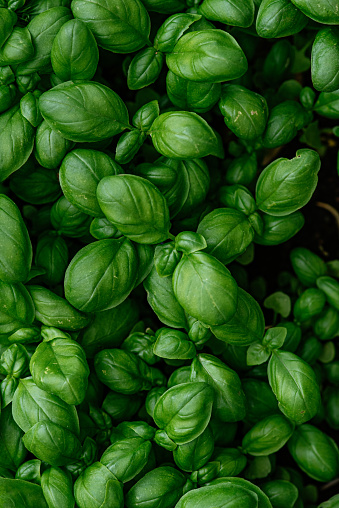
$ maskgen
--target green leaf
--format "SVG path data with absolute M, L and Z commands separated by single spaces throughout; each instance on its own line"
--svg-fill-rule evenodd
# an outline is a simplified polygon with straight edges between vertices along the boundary
M 256 21 L 256 30 L 259 36 L 265 38 L 272 38 L 285 37 L 299 33 L 308 23 L 308 18 L 296 7 L 292 4 L 290 0 L 263 0 L 260 5 Z
M 61 7 L 54 7 L 43 12 L 31 20 L 27 26 L 32 38 L 32 42 L 35 50 L 33 58 L 30 58 L 29 61 L 19 64 L 17 68 L 17 74 L 22 75 L 28 75 L 38 71 L 45 72 L 49 69 L 51 55 L 51 51 L 54 39 L 63 25 L 72 18 L 72 14 L 69 8 L 59 6 Z
M 242 449 L 244 453 L 256 456 L 265 456 L 276 452 L 281 449 L 292 436 L 294 429 L 294 425 L 286 418 L 282 415 L 275 415 L 269 416 L 255 424 L 244 436 L 242 442 Z
M 120 138 L 117 144 L 115 158 L 116 161 L 121 164 L 126 164 L 132 161 L 132 160 L 136 155 L 146 139 L 146 133 L 142 132 L 141 133 L 138 129 L 134 129 L 123 134 Z
M 176 248 L 179 252 L 183 252 L 185 254 L 189 254 L 205 249 L 207 245 L 205 238 L 201 235 L 197 233 L 189 232 L 181 232 L 176 236 L 175 240 L 175 244 Z
M 202 17 L 196 14 L 186 13 L 181 13 L 179 14 L 175 14 L 167 18 L 165 22 L 161 26 L 157 32 L 154 41 L 154 46 L 156 50 L 166 53 L 170 53 L 174 50 L 175 45 L 185 32 L 193 23 Z
M 88 382 L 89 370 L 84 351 L 78 343 L 70 339 L 61 338 L 57 338 L 50 341 L 41 343 L 36 349 L 30 361 L 30 370 L 34 381 L 38 387 L 48 392 L 56 395 L 69 404 L 77 405 L 81 403 L 85 397 Z
M 317 174 L 320 169 L 320 159 L 318 153 L 312 150 L 306 149 L 297 150 L 296 158 L 290 160 L 282 158 L 276 160 L 267 166 L 261 174 L 257 182 L 256 191 L 256 201 L 259 209 L 270 215 L 283 216 L 291 214 L 307 204 L 311 198 L 316 187 L 318 179 Z
M 211 415 L 213 400 L 213 390 L 206 382 L 192 382 L 174 386 L 166 391 L 160 398 L 157 403 L 154 410 L 154 421 L 159 428 L 165 430 L 170 438 L 178 445 L 187 443 L 198 437 L 205 429 L 209 422 Z
M 160 277 L 167 277 L 173 274 L 175 268 L 180 261 L 181 255 L 175 247 L 174 241 L 156 246 L 154 256 L 154 265 Z
M 156 506 L 168 508 L 176 505 L 183 493 L 183 490 L 186 483 L 186 477 L 179 471 L 170 466 L 163 466 L 154 469 L 146 473 L 128 492 L 125 498 L 125 504 L 126 508 L 140 508 L 144 507 L 155 508 Z
M 299 232 L 304 225 L 305 221 L 303 214 L 297 211 L 287 216 L 277 217 L 272 215 L 262 214 L 261 217 L 263 221 L 263 232 L 260 234 L 256 233 L 253 241 L 260 245 L 278 245 L 287 241 Z
M 165 199 L 155 185 L 143 178 L 133 175 L 117 175 L 103 178 L 99 183 L 97 190 L 97 197 L 101 208 L 107 218 L 126 236 L 130 239 L 138 243 L 147 244 L 154 244 L 162 242 L 168 238 L 170 225 L 168 207 Z
M 149 305 L 156 314 L 162 323 L 173 328 L 186 328 L 187 324 L 186 317 L 183 307 L 179 303 L 176 298 L 173 289 L 171 277 L 161 277 L 159 276 L 155 267 L 153 267 L 150 273 L 144 282 L 144 287 L 147 293 L 147 300 Z
M 34 53 L 35 48 L 33 47 L 31 34 L 27 27 L 22 28 L 20 27 L 15 27 L 7 40 L 0 50 L 0 62 L 2 66 L 9 65 L 15 65 L 33 59 Z
M 0 255 L 0 280 L 10 284 L 20 282 L 25 282 L 31 269 L 32 259 L 32 246 L 27 229 L 19 210 L 15 203 L 9 198 L 3 194 L 0 194 L 0 242 L 1 246 Z
M 323 276 L 318 278 L 316 282 L 317 286 L 326 296 L 327 302 L 339 312 L 339 284 L 334 278 L 327 276 Z
M 131 242 L 125 238 L 120 239 L 110 239 L 100 240 L 84 247 L 73 258 L 66 271 L 64 285 L 66 298 L 75 308 L 87 312 L 96 312 L 105 310 L 115 307 L 124 301 L 132 290 L 134 286 L 137 274 L 137 258 L 135 250 Z M 85 279 L 83 273 L 87 274 Z
M 199 320 L 208 325 L 220 325 L 228 322 L 234 315 L 236 311 L 238 287 L 236 283 L 225 266 L 212 256 L 202 252 L 196 252 L 184 256 L 176 268 L 173 275 L 173 287 L 175 296 L 187 313 Z
M 285 416 L 297 424 L 303 423 L 314 417 L 318 410 L 320 399 L 320 393 L 318 384 L 313 369 L 305 362 L 293 353 L 280 350 L 276 350 L 272 354 L 268 367 L 268 375 L 269 383 L 278 401 L 279 408 Z
M 204 0 L 202 4 L 199 7 L 198 12 L 204 16 L 209 20 L 216 21 L 229 25 L 243 27 L 249 27 L 254 22 L 255 5 L 253 0 L 241 0 L 237 2 L 233 0 Z
M 154 354 L 161 358 L 172 359 L 178 359 L 185 360 L 194 358 L 196 354 L 196 350 L 194 344 L 191 342 L 186 334 L 177 330 L 162 328 L 156 333 L 156 341 L 153 347 Z
M 151 442 L 138 437 L 121 439 L 120 439 L 107 448 L 101 457 L 100 461 L 120 482 L 125 483 L 131 480 L 142 471 L 142 469 L 146 466 L 152 447 Z
M 150 367 L 142 360 L 134 354 L 120 349 L 107 349 L 98 353 L 95 358 L 94 363 L 95 370 L 99 380 L 112 390 L 126 395 L 137 393 L 142 390 L 148 390 L 152 387 L 149 379 L 150 375 Z
M 297 102 L 290 99 L 279 104 L 272 109 L 269 116 L 266 130 L 263 139 L 263 145 L 267 148 L 274 148 L 288 143 L 296 136 L 298 131 L 304 126 L 307 121 L 307 117 L 304 108 Z
M 34 303 L 36 314 L 36 319 L 45 325 L 52 326 L 66 330 L 79 330 L 86 327 L 89 322 L 89 318 L 84 314 L 80 312 L 70 305 L 66 299 L 60 297 L 51 291 L 41 286 L 31 285 L 27 287 Z
M 288 317 L 291 311 L 291 300 L 289 296 L 285 293 L 279 291 L 274 293 L 273 293 L 264 300 L 264 307 L 274 310 L 275 313 L 279 314 L 283 317 Z
M 311 478 L 321 482 L 328 482 L 334 479 L 339 474 L 339 454 L 337 445 L 331 438 L 319 429 L 311 425 L 307 424 L 298 427 L 295 431 L 288 444 L 289 451 L 299 467 L 303 471 Z
M 261 341 L 265 328 L 265 322 L 263 313 L 259 304 L 252 296 L 241 288 L 238 288 L 238 300 L 236 313 L 228 322 L 220 326 L 215 326 L 211 327 L 212 332 L 218 339 L 237 346 L 245 346 L 257 341 Z
M 66 508 L 74 508 L 73 486 L 71 481 L 67 474 L 63 470 L 56 467 L 51 467 L 43 472 L 41 479 L 41 485 L 43 492 L 43 494 L 49 505 L 54 506 L 60 505 Z
M 268 115 L 268 108 L 267 103 L 264 97 L 239 85 L 224 85 L 222 91 L 219 107 L 224 119 L 226 126 L 241 139 L 252 140 L 262 135 L 266 126 Z
M 176 106 L 182 109 L 200 114 L 209 111 L 219 100 L 221 92 L 221 87 L 220 83 L 199 82 L 188 80 L 178 76 L 169 70 L 166 79 L 166 88 L 167 94 L 171 102 Z
M 315 21 L 326 24 L 335 25 L 339 23 L 339 12 L 338 12 L 336 0 L 320 0 L 316 3 L 311 0 L 291 0 L 293 4 L 303 12 L 307 16 Z
M 116 307 L 108 310 L 99 312 L 94 314 L 91 322 L 82 333 L 79 342 L 84 349 L 87 357 L 91 358 L 99 351 L 108 347 L 118 347 L 129 333 L 131 329 L 136 323 L 138 319 L 138 308 L 135 302 L 128 298 Z
M 0 182 L 4 181 L 9 176 L 25 164 L 32 152 L 34 141 L 34 130 L 32 126 L 21 113 L 19 103 L 1 115 L 0 120 L 0 144 L 1 148 L 0 157 Z
M 0 478 L 0 501 L 3 506 L 11 506 L 9 505 L 25 508 L 42 508 L 49 508 L 44 497 L 43 492 L 40 486 L 27 481 L 7 478 Z M 24 504 L 22 503 L 24 498 Z
M 207 461 L 211 458 L 214 448 L 214 441 L 212 432 L 209 425 L 199 437 L 183 445 L 179 445 L 173 452 L 173 457 L 176 464 L 182 471 L 191 472 L 199 469 L 204 466 Z
M 220 137 L 209 125 L 203 118 L 194 113 L 184 111 L 178 112 L 169 112 L 161 114 L 153 123 L 150 132 L 154 146 L 158 152 L 167 157 L 179 159 L 192 159 L 213 155 L 223 159 L 223 149 Z
M 99 46 L 115 53 L 131 53 L 140 49 L 149 43 L 150 23 L 149 16 L 142 2 L 138 0 L 73 0 L 71 6 L 74 17 L 84 22 L 92 32 L 96 39 Z
M 270 352 L 259 342 L 253 342 L 249 347 L 247 351 L 247 365 L 251 366 L 256 365 L 260 365 L 266 362 L 270 356 Z
M 176 508 L 223 508 L 225 505 L 228 508 L 235 508 L 238 506 L 245 508 L 256 508 L 258 505 L 258 498 L 255 493 L 236 485 L 232 485 L 232 483 L 227 483 L 225 484 L 205 486 L 198 489 L 192 490 L 185 494 L 176 505 Z
M 88 27 L 80 19 L 72 19 L 63 25 L 54 39 L 51 51 L 51 61 L 54 73 L 63 81 L 74 80 L 88 80 L 92 79 L 96 71 L 99 59 L 99 51 L 94 36 Z
M 198 226 L 197 233 L 201 234 L 205 239 L 207 243 L 207 252 L 212 255 L 224 264 L 228 264 L 242 254 L 250 244 L 254 237 L 254 231 L 246 215 L 240 211 L 229 208 L 218 208 L 205 216 Z
M 24 462 L 27 452 L 22 442 L 23 433 L 14 420 L 12 414 L 12 406 L 8 405 L 5 409 L 2 410 L 0 418 L 0 441 L 1 463 L 1 467 L 16 471 L 22 462 Z M 1 492 L 1 478 L 0 481 L 0 501 L 2 501 Z
M 137 111 L 133 117 L 132 122 L 135 127 L 143 132 L 148 131 L 151 127 L 155 119 L 159 116 L 160 112 L 159 104 L 157 100 L 152 100 L 154 101 L 149 102 L 144 105 Z
M 245 397 L 241 387 L 240 379 L 237 373 L 231 369 L 219 359 L 212 355 L 206 354 L 199 354 L 193 361 L 191 365 L 191 371 L 190 380 L 196 382 L 196 381 L 208 383 L 213 389 L 215 394 L 213 408 L 213 415 L 223 422 L 230 422 L 239 421 L 243 419 L 245 415 Z
M 147 86 L 155 82 L 161 72 L 164 60 L 164 55 L 159 51 L 152 47 L 150 47 L 140 51 L 140 52 L 136 54 L 132 60 L 128 69 L 127 79 L 127 83 L 130 90 L 138 90 Z
M 110 157 L 106 153 L 99 151 L 79 148 L 72 151 L 63 159 L 60 169 L 60 184 L 64 194 L 71 203 L 85 213 L 95 217 L 99 217 L 103 215 L 96 196 L 96 191 L 99 181 L 106 176 L 113 176 L 122 172 L 120 166 Z
M 106 139 L 125 130 L 128 126 L 128 114 L 126 106 L 117 94 L 109 88 L 99 83 L 93 82 L 79 82 L 67 81 L 43 93 L 39 100 L 39 106 L 42 115 L 50 127 L 66 139 L 79 142 L 92 142 Z
M 262 345 L 270 350 L 277 349 L 281 348 L 283 346 L 285 339 L 287 335 L 287 329 L 283 327 L 272 327 L 274 328 L 269 328 L 266 332 L 264 337 L 262 341 Z
M 290 258 L 292 266 L 299 280 L 306 286 L 312 286 L 316 285 L 317 278 L 322 276 L 326 274 L 327 270 L 326 263 L 318 256 L 307 249 L 302 247 L 292 249 L 290 254 Z
M 215 83 L 235 79 L 241 77 L 246 71 L 248 66 L 246 58 L 242 50 L 234 38 L 229 34 L 222 30 L 216 29 L 214 30 L 204 30 L 188 33 L 181 37 L 171 53 L 166 58 L 166 62 L 170 70 L 182 78 L 194 81 L 202 81 Z
M 17 21 L 17 15 L 12 10 L 5 8 L 1 7 L 0 10 L 0 48 L 1 48 L 10 35 L 13 29 L 13 28 Z

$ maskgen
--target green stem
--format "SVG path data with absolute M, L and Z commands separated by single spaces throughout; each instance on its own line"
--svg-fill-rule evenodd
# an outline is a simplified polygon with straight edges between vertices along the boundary
M 169 232 L 168 237 L 169 239 L 174 240 L 175 240 L 175 236 L 170 233 Z

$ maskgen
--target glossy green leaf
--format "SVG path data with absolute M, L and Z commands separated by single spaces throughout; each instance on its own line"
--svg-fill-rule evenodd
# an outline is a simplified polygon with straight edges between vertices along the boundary
M 304 206 L 310 199 L 316 187 L 318 179 L 317 174 L 320 169 L 320 161 L 318 153 L 312 150 L 302 149 L 297 151 L 296 157 L 290 160 L 281 158 L 273 162 L 266 167 L 259 177 L 256 188 L 256 200 L 258 208 L 270 215 L 281 216 L 289 215 Z
M 165 392 L 160 398 L 156 404 L 154 411 L 154 421 L 160 429 L 165 430 L 168 435 L 176 444 L 181 445 L 189 442 L 198 437 L 205 429 L 209 422 L 211 415 L 213 400 L 213 390 L 206 382 L 192 382 L 174 386 Z
M 326 24 L 335 25 L 339 23 L 339 12 L 338 12 L 336 0 L 321 0 L 315 3 L 311 0 L 292 0 L 292 3 L 298 8 L 307 16 L 313 20 L 322 23 Z
M 186 317 L 183 307 L 179 303 L 176 298 L 173 289 L 171 277 L 160 277 L 155 267 L 153 267 L 150 273 L 144 282 L 144 287 L 147 293 L 147 301 L 162 323 L 173 328 L 186 328 L 187 324 Z
M 51 53 L 51 61 L 54 73 L 63 81 L 82 79 L 83 80 L 92 79 L 96 71 L 99 58 L 99 53 L 95 39 L 89 28 L 80 19 L 72 19 L 63 25 L 57 34 L 53 42 Z
M 68 140 L 82 142 L 103 140 L 121 132 L 128 127 L 128 114 L 126 106 L 117 94 L 109 88 L 99 83 L 83 81 L 79 82 L 67 81 L 43 93 L 39 101 L 40 112 L 50 127 Z
M 149 16 L 141 1 L 137 0 L 89 0 L 73 0 L 71 6 L 74 17 L 84 22 L 92 32 L 96 39 L 99 46 L 115 53 L 130 53 L 136 51 L 149 44 L 150 22 Z
M 320 394 L 319 387 L 313 369 L 305 362 L 292 353 L 277 350 L 279 351 L 274 351 L 268 365 L 268 376 L 270 385 L 278 401 L 279 408 L 289 419 L 297 424 L 301 424 L 313 418 L 318 410 L 320 399 Z
M 0 157 L 0 181 L 3 181 L 14 172 L 24 165 L 28 158 L 32 154 L 34 139 L 34 130 L 32 126 L 21 113 L 19 103 L 1 115 L 0 120 L 0 144 L 1 148 Z
M 0 280 L 6 283 L 10 283 L 24 282 L 28 276 L 31 267 L 32 259 L 32 246 L 27 229 L 20 212 L 15 203 L 9 198 L 3 194 L 0 194 L 0 240 L 1 244 L 0 263 Z
M 65 196 L 69 201 L 83 212 L 95 217 L 99 217 L 103 215 L 96 196 L 96 189 L 100 180 L 106 176 L 112 176 L 116 174 L 120 174 L 122 170 L 118 164 L 110 157 L 106 153 L 96 150 L 92 150 L 79 148 L 72 151 L 63 159 L 60 169 L 60 183 Z
M 252 24 L 254 19 L 255 6 L 253 0 L 242 0 L 239 2 L 234 2 L 234 0 L 204 0 L 202 4 L 199 7 L 198 12 L 210 20 L 217 21 L 230 25 L 242 27 L 248 27 Z
M 196 252 L 183 257 L 173 274 L 173 287 L 175 296 L 187 313 L 199 320 L 208 325 L 220 325 L 228 322 L 234 315 L 236 311 L 237 299 L 237 284 L 223 264 L 210 255 L 202 252 Z
M 71 19 L 72 14 L 69 8 L 59 6 L 61 7 L 54 7 L 40 14 L 31 20 L 27 26 L 32 38 L 33 45 L 35 50 L 33 58 L 31 58 L 26 62 L 20 63 L 17 69 L 17 73 L 21 75 L 28 75 L 38 71 L 46 71 L 49 67 L 50 63 L 51 51 L 54 39 L 62 26 Z
M 135 55 L 130 64 L 127 76 L 127 83 L 130 90 L 138 90 L 147 86 L 155 82 L 161 72 L 164 60 L 164 55 L 159 51 L 152 47 L 144 49 Z
M 41 286 L 33 285 L 28 286 L 36 311 L 36 319 L 45 325 L 52 326 L 67 330 L 79 330 L 87 326 L 89 320 L 87 316 L 77 310 L 68 303 L 68 301 L 49 290 Z
M 297 428 L 288 444 L 289 451 L 299 467 L 311 478 L 321 482 L 329 482 L 338 475 L 339 467 L 339 453 L 337 445 L 332 439 L 319 429 L 312 425 L 306 424 Z
M 239 138 L 251 140 L 256 138 L 262 135 L 266 126 L 268 115 L 268 108 L 267 103 L 264 97 L 239 85 L 224 85 L 222 91 L 219 107 L 224 119 L 226 126 Z
M 163 196 L 153 184 L 138 176 L 132 175 L 119 175 L 117 176 L 105 177 L 100 182 L 97 189 L 97 195 L 100 207 L 106 216 L 124 235 L 138 243 L 160 243 L 168 238 L 170 224 L 168 210 L 165 198 Z
M 171 53 L 166 58 L 166 62 L 170 70 L 182 78 L 194 81 L 202 81 L 214 83 L 235 79 L 241 77 L 246 71 L 248 66 L 246 58 L 242 50 L 234 38 L 229 34 L 222 30 L 216 29 L 212 31 L 208 30 L 204 30 L 188 33 L 181 37 Z
M 191 159 L 203 157 L 211 155 L 221 158 L 223 157 L 223 149 L 220 137 L 208 124 L 204 119 L 195 113 L 185 111 L 181 112 L 169 112 L 161 114 L 153 123 L 150 132 L 154 146 L 158 152 L 167 157 L 181 159 Z
M 67 403 L 77 405 L 81 403 L 85 397 L 87 386 L 89 373 L 89 369 L 83 349 L 74 341 L 70 339 L 57 338 L 51 341 L 41 343 L 37 348 L 30 361 L 30 370 L 34 381 L 38 387 L 50 393 L 57 395 Z
M 213 414 L 222 421 L 227 422 L 239 421 L 245 417 L 245 398 L 241 386 L 240 380 L 236 372 L 231 369 L 219 359 L 212 355 L 206 354 L 199 354 L 193 361 L 191 365 L 191 382 L 196 381 L 208 383 L 214 389 L 215 395 L 213 407 Z
M 47 501 L 49 508 L 56 508 L 61 505 L 65 508 L 74 508 L 73 487 L 69 477 L 67 475 L 62 469 L 56 467 L 52 467 L 43 472 L 41 479 L 41 485 L 44 497 Z
M 248 293 L 242 289 L 238 287 L 238 300 L 236 313 L 228 322 L 220 326 L 215 326 L 211 327 L 212 332 L 218 339 L 234 345 L 245 346 L 262 339 L 265 327 L 265 322 L 262 310 L 256 300 Z
M 84 247 L 74 257 L 68 267 L 65 276 L 65 295 L 67 300 L 78 309 L 87 312 L 96 312 L 109 309 L 122 303 L 133 289 L 137 273 L 137 259 L 135 250 L 129 239 L 123 238 L 121 239 L 112 239 L 100 240 Z M 88 274 L 85 280 L 83 276 L 84 272 Z
M 263 0 L 260 5 L 256 21 L 256 29 L 259 36 L 265 38 L 271 38 L 286 37 L 300 32 L 305 27 L 308 22 L 308 18 L 289 0 Z
M 228 264 L 245 251 L 252 241 L 254 237 L 254 231 L 246 215 L 240 211 L 229 208 L 217 208 L 205 216 L 198 226 L 197 233 L 201 234 L 205 239 L 207 243 L 207 247 L 206 251 L 224 264 Z

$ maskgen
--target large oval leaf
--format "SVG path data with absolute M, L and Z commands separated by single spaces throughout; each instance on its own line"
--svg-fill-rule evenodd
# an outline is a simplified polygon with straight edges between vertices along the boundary
M 214 131 L 204 119 L 195 113 L 183 111 L 171 111 L 160 115 L 153 123 L 150 132 L 154 146 L 158 152 L 166 157 L 180 159 L 191 159 L 204 157 L 208 155 L 213 155 L 222 159 L 224 153 L 220 135 Z
M 78 79 L 87 80 L 92 79 L 96 71 L 99 59 L 99 51 L 94 36 L 88 27 L 82 21 L 74 19 L 69 21 L 62 26 L 54 40 L 51 52 L 51 61 L 54 73 L 63 81 L 74 80 Z
M 95 217 L 102 217 L 103 214 L 98 202 L 96 195 L 97 186 L 100 180 L 107 176 L 112 176 L 123 172 L 122 168 L 106 153 L 99 151 L 79 148 L 72 151 L 63 159 L 59 174 L 61 187 L 66 198 L 75 206 L 85 213 Z
M 99 83 L 93 82 L 76 82 L 68 81 L 43 93 L 39 100 L 39 106 L 42 115 L 52 129 L 60 133 L 63 137 L 72 141 L 83 142 L 91 142 L 103 140 L 121 132 L 128 127 L 128 112 L 126 106 L 117 94 L 109 88 Z
M 40 14 L 32 19 L 27 26 L 32 38 L 33 45 L 35 50 L 34 57 L 28 61 L 20 64 L 17 69 L 17 73 L 21 75 L 28 75 L 38 71 L 48 71 L 48 67 L 50 64 L 50 58 L 53 41 L 63 24 L 72 19 L 72 14 L 69 8 L 60 6 L 51 8 Z
M 183 308 L 177 300 L 174 294 L 171 277 L 160 277 L 154 265 L 152 270 L 144 282 L 144 287 L 147 293 L 147 301 L 162 323 L 173 328 L 187 328 L 187 322 L 185 312 Z
M 135 175 L 118 175 L 103 178 L 98 184 L 97 193 L 98 202 L 102 210 L 110 222 L 112 222 L 125 236 L 138 243 L 153 244 L 163 242 L 168 238 L 170 225 L 169 220 L 169 212 L 165 198 L 155 186 L 147 180 Z
M 145 8 L 140 0 L 73 0 L 71 6 L 74 17 L 84 22 L 88 27 L 96 38 L 98 45 L 110 51 L 118 53 L 131 53 L 137 51 L 147 44 L 149 44 L 150 22 L 149 16 Z
M 0 195 L 0 280 L 7 283 L 11 283 L 24 282 L 27 278 L 31 267 L 32 259 L 32 247 L 28 232 L 25 224 L 18 208 L 12 200 L 3 194 Z
M 181 37 L 171 53 L 167 55 L 166 60 L 168 66 L 170 70 L 182 78 L 197 81 L 202 81 L 216 83 L 235 79 L 241 77 L 247 70 L 248 64 L 245 56 L 242 50 L 234 38 L 228 33 L 222 30 L 214 29 L 216 30 L 205 30 L 187 33 Z
M 78 343 L 70 339 L 62 338 L 57 338 L 50 341 L 44 341 L 37 347 L 30 361 L 30 369 L 33 379 L 38 387 L 50 393 L 57 395 L 65 402 L 72 405 L 77 405 L 81 403 L 85 396 L 88 382 L 89 370 L 84 351 Z
M 230 321 L 220 326 L 215 326 L 211 328 L 214 335 L 220 340 L 227 342 L 236 346 L 246 346 L 256 341 L 261 341 L 264 334 L 265 326 L 264 316 L 260 306 L 256 300 L 248 293 L 242 289 L 238 287 L 238 298 L 237 311 Z
M 178 445 L 184 444 L 197 438 L 206 428 L 210 420 L 214 395 L 213 390 L 206 382 L 192 382 L 177 385 L 169 389 L 163 394 L 155 405 L 154 414 L 154 421 L 160 429 L 165 430 L 168 436 Z
M 236 311 L 238 286 L 230 273 L 224 265 L 212 256 L 203 252 L 196 252 L 184 256 L 176 268 L 173 275 L 173 287 L 175 296 L 187 313 L 199 320 L 208 325 L 220 325 L 228 322 L 234 315 Z
M 22 115 L 20 111 L 20 105 L 17 104 L 0 116 L 0 144 L 1 148 L 0 153 L 0 182 L 4 181 L 7 177 L 24 165 L 28 158 L 32 153 L 34 141 L 34 130 L 32 126 Z
M 318 179 L 317 175 L 320 169 L 320 159 L 318 153 L 312 150 L 306 149 L 297 150 L 296 158 L 290 160 L 282 158 L 276 160 L 267 166 L 261 174 L 257 182 L 256 191 L 256 201 L 259 209 L 270 215 L 279 216 L 289 215 L 304 206 L 310 199 L 316 187 Z
M 75 255 L 67 269 L 64 282 L 66 299 L 77 309 L 87 312 L 95 312 L 110 309 L 122 303 L 133 289 L 137 274 L 137 265 L 138 261 L 134 247 L 128 239 L 108 239 L 100 240 L 84 247 Z
M 268 365 L 268 377 L 270 385 L 278 401 L 280 410 L 291 420 L 298 424 L 304 423 L 314 417 L 318 410 L 320 402 L 320 395 L 319 386 L 312 368 L 304 361 L 292 353 L 284 351 L 279 350 L 274 351 Z
M 235 422 L 243 419 L 245 415 L 245 397 L 241 385 L 240 379 L 237 373 L 215 356 L 208 354 L 198 354 L 191 364 L 191 372 L 190 377 L 191 381 L 207 382 L 214 390 L 215 396 L 213 407 L 213 414 L 219 419 L 224 422 Z

